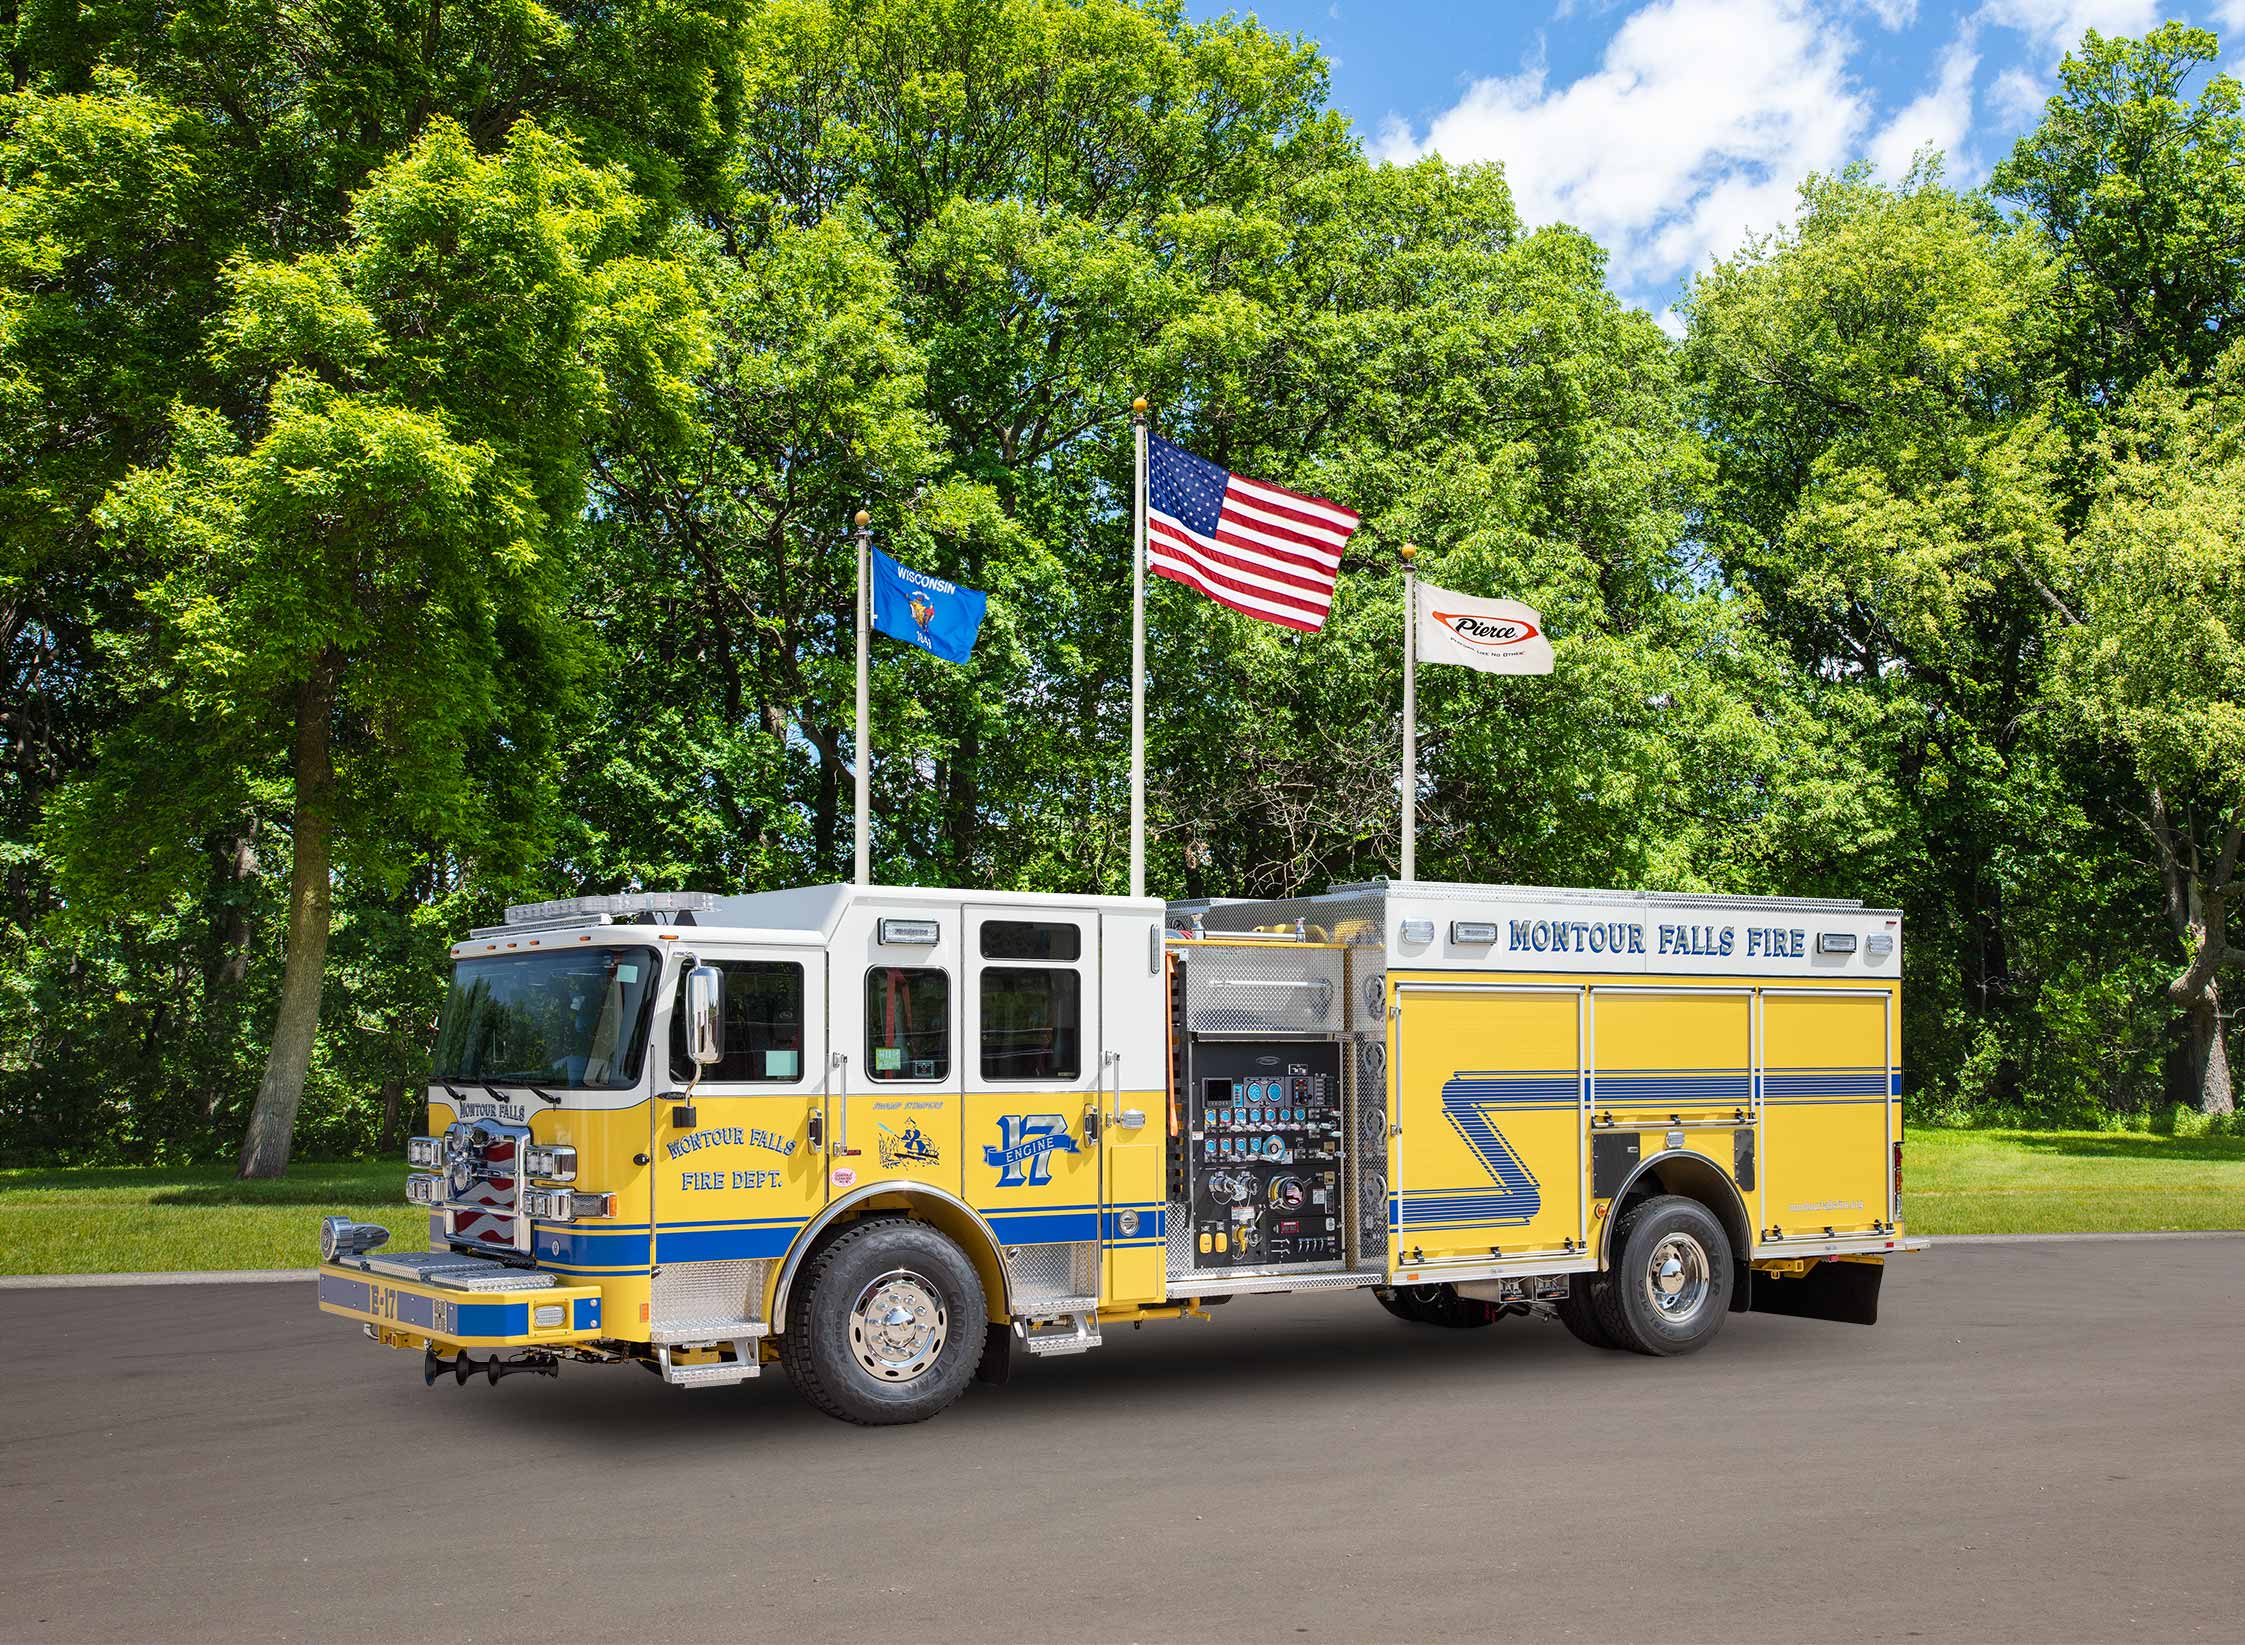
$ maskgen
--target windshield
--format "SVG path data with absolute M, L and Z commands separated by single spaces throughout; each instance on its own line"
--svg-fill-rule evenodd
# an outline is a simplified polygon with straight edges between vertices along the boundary
M 489 1085 L 521 1085 L 600 1089 L 625 1089 L 636 1082 L 646 1042 L 659 958 L 652 949 L 587 949 L 570 952 L 470 959 L 457 963 L 438 1029 L 431 1078 Z

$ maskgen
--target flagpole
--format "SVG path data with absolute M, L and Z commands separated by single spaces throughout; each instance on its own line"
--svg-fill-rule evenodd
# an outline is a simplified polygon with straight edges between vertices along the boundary
M 870 550 L 869 513 L 861 509 L 855 514 L 856 576 L 855 786 L 855 883 L 861 887 L 870 884 L 869 784 L 870 770 L 869 714 Z
M 1406 541 L 1400 549 L 1404 572 L 1403 762 L 1401 798 L 1402 831 L 1401 854 L 1401 880 L 1407 883 L 1415 880 L 1415 824 L 1417 777 L 1415 672 L 1416 668 L 1416 610 L 1414 560 L 1418 549 Z
M 1131 774 L 1129 875 L 1130 897 L 1145 897 L 1145 682 L 1146 668 L 1145 585 L 1148 473 L 1147 400 L 1136 397 L 1132 405 L 1134 433 L 1133 608 L 1131 684 Z

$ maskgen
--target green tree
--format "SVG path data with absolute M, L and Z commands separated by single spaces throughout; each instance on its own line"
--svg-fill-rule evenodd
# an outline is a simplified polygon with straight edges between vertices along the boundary
M 587 168 L 564 143 L 523 122 L 487 160 L 450 121 L 437 121 L 409 154 L 377 175 L 355 203 L 349 248 L 281 263 L 236 263 L 216 345 L 225 365 L 271 383 L 261 407 L 239 427 L 215 411 L 182 410 L 168 463 L 126 477 L 103 522 L 164 570 L 140 595 L 152 622 L 135 664 L 136 712 L 104 745 L 99 765 L 56 808 L 57 841 L 90 906 L 165 891 L 189 868 L 182 849 L 201 819 L 241 808 L 246 786 L 277 767 L 290 773 L 291 870 L 285 967 L 266 1066 L 240 1159 L 244 1176 L 283 1171 L 318 1023 L 336 867 L 399 877 L 398 839 L 439 827 L 453 850 L 502 871 L 534 849 L 545 813 L 554 717 L 568 712 L 569 645 L 557 622 L 559 539 L 580 506 L 585 443 L 600 418 L 661 394 L 694 345 L 691 301 L 670 272 L 627 254 L 639 209 L 617 174 Z
M 2245 514 L 2245 344 L 2232 344 L 2193 390 L 2174 373 L 2146 380 L 2112 421 L 2099 493 L 2084 530 L 2066 557 L 2067 592 L 2047 595 L 2062 627 L 2056 680 L 2060 697 L 2090 735 L 2124 751 L 2142 786 L 2143 804 L 2131 813 L 2146 835 L 2181 963 L 2166 984 L 2166 997 L 2186 1020 L 2190 1081 L 2202 1112 L 2227 1115 L 2237 1106 L 2219 985 L 2238 950 L 2230 911 L 2245 834 Z
M 1717 465 L 1706 530 L 1720 561 L 1761 599 L 1770 626 L 1823 697 L 1854 697 L 1879 782 L 1901 798 L 1904 828 L 1867 887 L 1905 908 L 1916 1009 L 1909 1058 L 1938 1101 L 2079 1109 L 2123 1093 L 2142 1079 L 2157 1021 L 2124 1025 L 2073 1006 L 2108 983 L 2080 961 L 2088 932 L 2131 958 L 2145 949 L 2148 913 L 2102 892 L 2124 876 L 2114 772 L 2091 750 L 2050 736 L 2047 626 L 2041 579 L 2062 544 L 2062 444 L 2044 415 L 2056 268 L 2039 233 L 2008 226 L 1922 169 L 1896 190 L 1854 173 L 1810 183 L 1795 228 L 1720 264 L 1694 288 L 1685 360 Z
M 2065 375 L 2068 406 L 2085 428 L 2147 376 L 2172 369 L 2192 381 L 2202 376 L 2245 318 L 2245 123 L 2237 80 L 2212 72 L 2193 104 L 2185 94 L 2190 81 L 2219 59 L 2219 43 L 2211 32 L 2170 22 L 2139 41 L 2089 34 L 2060 67 L 2060 91 L 2049 100 L 2042 121 L 1995 170 L 1990 185 L 2040 227 L 2055 256 L 2053 351 Z

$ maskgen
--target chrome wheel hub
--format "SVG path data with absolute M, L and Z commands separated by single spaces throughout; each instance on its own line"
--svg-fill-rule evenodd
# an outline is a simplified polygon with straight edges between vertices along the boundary
M 852 1308 L 849 1324 L 851 1347 L 861 1367 L 881 1381 L 898 1382 L 917 1377 L 936 1362 L 948 1338 L 948 1317 L 938 1289 L 923 1276 L 901 1268 L 879 1276 L 865 1287 Z
M 1710 1291 L 1710 1263 L 1705 1248 L 1689 1234 L 1678 1232 L 1662 1237 L 1649 1257 L 1644 1278 L 1646 1298 L 1659 1316 L 1673 1323 L 1683 1323 L 1693 1319 L 1705 1304 Z

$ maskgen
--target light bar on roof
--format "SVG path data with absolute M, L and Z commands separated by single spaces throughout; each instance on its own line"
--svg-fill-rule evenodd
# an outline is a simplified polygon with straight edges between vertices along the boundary
M 625 917 L 646 914 L 706 913 L 716 908 L 716 895 L 705 892 L 642 892 L 575 897 L 508 906 L 504 917 L 507 926 L 523 926 L 591 916 Z

